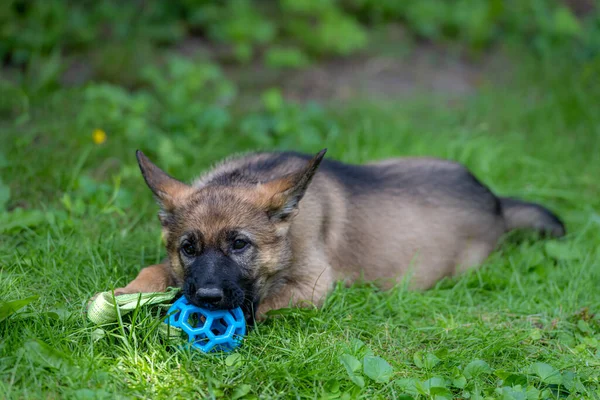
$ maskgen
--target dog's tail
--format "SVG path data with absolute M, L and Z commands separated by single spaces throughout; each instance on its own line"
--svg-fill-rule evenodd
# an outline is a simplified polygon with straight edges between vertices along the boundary
M 546 208 L 538 204 L 524 201 L 514 198 L 502 197 L 500 201 L 506 225 L 506 230 L 510 231 L 518 229 L 533 229 L 543 235 L 549 235 L 553 237 L 563 237 L 566 233 L 566 229 L 563 223 L 556 215 Z

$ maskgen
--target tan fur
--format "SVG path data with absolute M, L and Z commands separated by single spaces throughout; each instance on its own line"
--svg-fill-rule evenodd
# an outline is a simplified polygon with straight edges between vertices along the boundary
M 168 263 L 158 264 L 146 267 L 141 270 L 135 279 L 126 286 L 115 290 L 115 295 L 130 294 L 144 292 L 159 292 L 164 291 L 169 287 L 174 287 L 178 285 L 173 275 L 170 267 Z
M 309 168 L 316 168 L 315 163 L 293 157 L 274 168 L 260 173 L 258 182 L 244 182 L 233 184 L 214 184 L 218 179 L 239 170 L 251 169 L 248 165 L 266 163 L 273 155 L 258 154 L 229 160 L 217 166 L 189 186 L 174 182 L 142 155 L 137 157 L 147 182 L 161 201 L 179 213 L 178 219 L 165 228 L 170 239 L 167 245 L 170 262 L 142 270 L 136 279 L 124 288 L 118 289 L 118 293 L 161 291 L 172 285 L 181 285 L 185 273 L 177 258 L 177 238 L 192 229 L 202 232 L 207 243 L 218 248 L 222 245 L 222 232 L 229 227 L 240 227 L 258 244 L 260 254 L 252 276 L 258 282 L 260 303 L 259 316 L 270 310 L 290 305 L 321 304 L 336 281 L 341 280 L 350 283 L 362 276 L 387 288 L 409 277 L 409 287 L 416 289 L 427 289 L 442 278 L 481 264 L 495 248 L 499 238 L 508 230 L 502 212 L 494 212 L 495 199 L 491 193 L 483 192 L 482 196 L 492 196 L 489 205 L 471 192 L 480 188 L 470 182 L 468 172 L 463 166 L 453 162 L 428 158 L 391 159 L 367 164 L 396 179 L 410 178 L 418 182 L 397 190 L 390 184 L 379 191 L 370 190 L 351 192 L 343 181 L 326 172 L 316 173 L 298 206 L 289 221 L 270 222 L 265 215 L 265 210 L 284 207 L 303 179 L 310 179 Z M 419 184 L 419 176 L 434 178 L 445 173 L 457 179 L 458 189 L 449 183 L 446 192 L 432 184 Z M 473 186 L 460 189 L 461 179 Z

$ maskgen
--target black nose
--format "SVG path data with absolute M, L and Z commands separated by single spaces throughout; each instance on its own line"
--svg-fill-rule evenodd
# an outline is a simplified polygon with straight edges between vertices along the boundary
M 210 305 L 214 305 L 222 301 L 224 293 L 222 289 L 218 288 L 201 288 L 196 291 L 195 295 L 196 299 L 199 303 L 205 303 Z

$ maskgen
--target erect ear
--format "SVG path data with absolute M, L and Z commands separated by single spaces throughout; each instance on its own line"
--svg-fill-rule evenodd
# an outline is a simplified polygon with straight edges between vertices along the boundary
M 192 188 L 170 176 L 155 165 L 138 149 L 136 153 L 137 160 L 142 174 L 146 183 L 153 193 L 156 199 L 164 212 L 169 212 L 175 207 L 179 199 L 186 195 Z
M 265 183 L 260 186 L 261 196 L 266 200 L 265 203 L 269 217 L 273 220 L 278 221 L 284 221 L 295 215 L 298 209 L 298 204 L 303 197 L 327 150 L 323 148 L 314 158 L 310 160 L 306 166 L 298 171 L 288 174 L 282 177 Z

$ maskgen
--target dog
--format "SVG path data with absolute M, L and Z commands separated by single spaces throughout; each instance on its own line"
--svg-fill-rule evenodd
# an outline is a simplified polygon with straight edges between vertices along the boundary
M 356 165 L 325 159 L 325 149 L 314 156 L 293 152 L 254 152 L 226 159 L 189 185 L 170 176 L 154 164 L 139 149 L 136 153 L 142 176 L 160 206 L 159 217 L 168 256 L 164 262 L 143 268 L 135 279 L 124 287 L 115 290 L 115 295 L 131 293 L 164 291 L 169 287 L 179 287 L 192 304 L 219 309 L 241 307 L 250 324 L 263 319 L 269 310 L 293 306 L 321 306 L 335 282 L 350 284 L 360 278 L 375 282 L 385 290 L 405 280 L 410 289 L 428 289 L 441 279 L 481 265 L 496 248 L 500 238 L 507 232 L 519 229 L 533 230 L 543 236 L 560 237 L 565 235 L 565 225 L 555 214 L 543 206 L 513 198 L 497 196 L 460 163 L 436 158 L 419 157 L 397 158 Z

